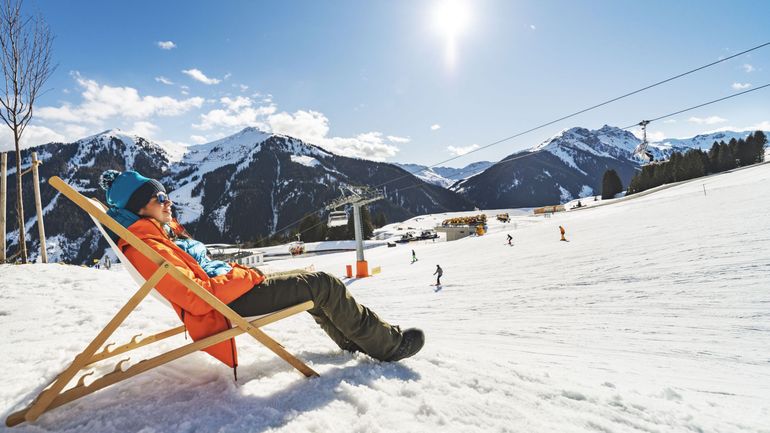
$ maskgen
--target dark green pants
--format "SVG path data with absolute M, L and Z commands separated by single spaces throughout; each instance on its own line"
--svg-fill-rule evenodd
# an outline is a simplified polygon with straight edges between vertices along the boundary
M 372 311 L 366 307 L 358 304 L 341 281 L 328 273 L 289 272 L 272 275 L 268 275 L 266 280 L 228 305 L 241 316 L 254 316 L 268 313 L 310 300 L 316 305 L 308 311 L 314 319 L 339 347 L 348 350 L 354 347 L 351 342 L 373 358 L 384 360 L 389 358 L 397 349 L 403 337 L 399 329 L 383 321 Z

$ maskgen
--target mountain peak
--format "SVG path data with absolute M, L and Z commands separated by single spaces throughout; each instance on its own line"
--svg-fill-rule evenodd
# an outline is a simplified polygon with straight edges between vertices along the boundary
M 234 135 L 246 134 L 255 133 L 268 135 L 272 135 L 270 132 L 264 131 L 256 127 L 252 126 L 247 126 L 240 131 Z

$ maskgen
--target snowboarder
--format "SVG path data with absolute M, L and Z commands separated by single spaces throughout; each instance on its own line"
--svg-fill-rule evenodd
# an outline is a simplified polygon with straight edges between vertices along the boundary
M 561 237 L 560 241 L 567 241 L 567 239 L 565 237 L 565 230 L 563 226 L 559 226 L 560 232 L 561 233 Z
M 509 234 L 507 234 L 507 238 L 508 244 L 509 246 L 513 246 L 512 241 L 513 239 L 511 235 Z
M 443 270 L 437 263 L 437 267 L 436 270 L 433 275 L 437 275 L 436 286 L 441 286 L 440 279 L 443 274 Z
M 237 313 L 245 317 L 263 314 L 310 300 L 316 305 L 307 311 L 336 344 L 343 350 L 360 351 L 376 359 L 387 362 L 400 360 L 415 355 L 424 345 L 424 333 L 418 329 L 403 330 L 382 320 L 372 311 L 355 300 L 340 280 L 330 274 L 322 272 L 300 272 L 292 274 L 267 277 L 257 270 L 231 262 L 212 260 L 208 257 L 205 245 L 194 239 L 171 214 L 173 203 L 162 184 L 156 180 L 147 178 L 134 171 L 121 172 L 109 170 L 101 175 L 99 183 L 105 191 L 109 209 L 108 214 L 142 240 L 174 267 L 189 276 Z M 225 317 L 173 278 L 165 278 L 155 287 L 172 305 L 194 340 L 200 340 L 230 327 Z M 116 239 L 119 248 L 144 278 L 148 279 L 159 267 L 122 239 Z M 237 365 L 235 342 L 231 339 L 206 348 L 207 352 L 232 368 Z
M 417 259 L 415 251 L 413 249 L 411 250 L 412 254 L 412 262 L 411 262 L 412 264 L 416 262 L 417 261 L 419 260 Z

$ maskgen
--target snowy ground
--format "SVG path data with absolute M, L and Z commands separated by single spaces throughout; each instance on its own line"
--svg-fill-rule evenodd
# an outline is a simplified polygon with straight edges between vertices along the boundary
M 582 211 L 561 213 L 546 219 L 517 214 L 509 225 L 490 220 L 490 233 L 483 237 L 366 250 L 370 266 L 382 266 L 383 272 L 372 278 L 347 281 L 352 293 L 390 322 L 424 328 L 428 343 L 419 355 L 399 363 L 380 363 L 361 355 L 342 353 L 305 314 L 265 329 L 322 375 L 309 381 L 246 337 L 240 337 L 239 383 L 234 384 L 230 370 L 198 353 L 48 413 L 33 425 L 23 424 L 13 431 L 182 432 L 339 432 L 770 432 L 770 203 L 767 199 L 770 164 L 681 185 L 636 199 Z M 0 401 L 5 415 L 26 403 L 34 391 L 82 349 L 127 297 L 133 285 L 123 273 L 55 265 L 0 266 L 0 368 Z M 155 300 L 146 302 L 120 331 L 126 339 L 137 332 L 149 333 L 176 324 L 174 316 Z M 313 266 L 340 275 L 356 256 L 352 252 L 273 262 L 287 268 Z M 436 292 L 430 285 L 436 263 L 444 267 L 443 288 Z M 559 242 L 558 225 L 565 226 L 569 242 Z M 506 246 L 505 234 L 513 233 L 515 247 Z M 410 265 L 412 247 L 420 260 Z

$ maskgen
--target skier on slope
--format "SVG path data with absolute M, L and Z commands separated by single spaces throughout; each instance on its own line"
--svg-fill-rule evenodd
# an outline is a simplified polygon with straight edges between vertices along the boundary
M 417 261 L 419 260 L 417 259 L 415 251 L 413 249 L 411 250 L 412 254 L 412 262 L 411 262 L 412 264 L 416 262 Z
M 512 243 L 513 238 L 512 237 L 510 234 L 507 234 L 507 238 L 508 244 L 509 246 L 513 246 Z
M 418 329 L 403 330 L 382 320 L 373 312 L 355 300 L 340 280 L 325 272 L 303 272 L 266 276 L 257 270 L 232 263 L 209 259 L 204 244 L 193 239 L 172 215 L 171 211 L 173 203 L 160 182 L 145 177 L 134 171 L 121 172 L 109 170 L 102 174 L 99 183 L 105 191 L 111 217 L 141 239 L 167 261 L 242 316 L 253 316 L 267 313 L 310 300 L 316 305 L 307 311 L 336 344 L 343 350 L 360 351 L 380 361 L 395 361 L 415 355 L 424 345 L 424 333 Z M 229 328 L 226 318 L 183 285 L 170 278 L 164 278 L 155 288 L 171 303 L 195 341 Z M 117 239 L 118 247 L 135 267 L 147 280 L 159 267 L 122 239 Z M 232 339 L 204 349 L 213 356 L 234 369 L 237 364 L 235 344 Z
M 433 275 L 437 275 L 436 286 L 441 286 L 440 279 L 443 274 L 443 270 L 437 263 L 437 267 L 436 270 Z
M 561 237 L 560 241 L 567 241 L 567 239 L 565 237 L 565 232 L 566 234 L 564 227 L 560 225 L 559 227 L 561 235 Z

